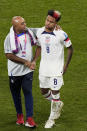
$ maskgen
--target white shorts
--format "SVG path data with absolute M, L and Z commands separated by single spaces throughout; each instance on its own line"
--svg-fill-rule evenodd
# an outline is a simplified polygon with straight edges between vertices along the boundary
M 39 78 L 40 88 L 50 88 L 52 90 L 61 90 L 59 89 L 63 86 L 61 85 L 64 85 L 63 78 L 62 76 L 58 76 L 54 77 L 56 76 L 50 77 L 40 76 L 39 74 Z

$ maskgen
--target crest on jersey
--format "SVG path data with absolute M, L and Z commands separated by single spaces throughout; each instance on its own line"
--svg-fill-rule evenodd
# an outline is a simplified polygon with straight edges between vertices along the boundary
M 50 42 L 50 37 L 48 35 L 45 39 L 45 42 L 48 43 Z

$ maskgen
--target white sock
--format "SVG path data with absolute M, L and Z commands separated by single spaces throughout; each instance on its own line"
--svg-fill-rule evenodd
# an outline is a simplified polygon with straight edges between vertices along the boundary
M 56 117 L 56 113 L 58 110 L 58 104 L 60 100 L 60 93 L 59 93 L 55 95 L 53 93 L 52 96 L 51 106 L 51 110 L 49 119 L 55 119 Z

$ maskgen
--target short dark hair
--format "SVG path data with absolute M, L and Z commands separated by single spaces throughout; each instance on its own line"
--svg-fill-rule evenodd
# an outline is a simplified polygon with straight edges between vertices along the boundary
M 55 18 L 56 20 L 57 23 L 59 21 L 61 17 L 61 13 L 58 11 L 52 10 L 48 10 L 48 14 L 46 15 L 49 15 Z

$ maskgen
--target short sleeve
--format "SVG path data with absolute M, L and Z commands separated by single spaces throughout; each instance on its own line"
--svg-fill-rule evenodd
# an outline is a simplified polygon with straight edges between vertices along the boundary
M 66 32 L 62 31 L 62 40 L 64 44 L 64 45 L 66 48 L 71 46 L 72 45 L 71 41 L 68 36 Z
M 4 44 L 4 52 L 7 53 L 12 53 L 11 49 L 10 40 L 10 35 L 8 34 L 5 39 Z

